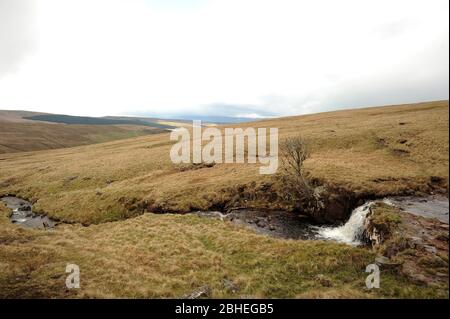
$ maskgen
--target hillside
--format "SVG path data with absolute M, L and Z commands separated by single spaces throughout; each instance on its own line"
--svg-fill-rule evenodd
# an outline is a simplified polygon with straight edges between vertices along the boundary
M 25 120 L 39 121 L 57 123 L 69 124 L 90 125 L 134 125 L 145 126 L 162 129 L 169 129 L 174 127 L 162 124 L 154 122 L 149 120 L 145 121 L 139 119 L 127 118 L 117 118 L 97 117 L 75 116 L 56 114 L 42 114 L 24 117 Z
M 207 287 L 208 298 L 448 298 L 448 279 L 425 284 L 403 271 L 383 268 L 381 289 L 367 290 L 365 267 L 376 259 L 377 252 L 367 247 L 354 247 L 329 241 L 280 239 L 256 234 L 250 230 L 229 222 L 192 215 L 160 214 L 166 211 L 186 212 L 198 209 L 221 208 L 226 204 L 273 208 L 284 204 L 272 197 L 280 187 L 275 176 L 258 175 L 258 165 L 220 164 L 213 166 L 182 166 L 171 164 L 169 157 L 170 142 L 168 133 L 71 148 L 36 152 L 5 154 L 0 156 L 0 195 L 14 194 L 33 201 L 33 211 L 40 211 L 65 222 L 50 231 L 23 228 L 10 222 L 8 209 L 0 201 L 0 296 L 7 298 L 179 298 Z M 309 139 L 313 155 L 307 162 L 308 171 L 321 183 L 343 188 L 352 193 L 370 197 L 391 194 L 448 191 L 448 101 L 334 112 L 257 122 L 255 126 L 279 127 L 282 138 L 300 133 Z M 448 273 L 448 247 L 438 257 L 421 254 L 418 259 L 412 249 L 405 249 L 405 261 L 419 263 L 430 274 Z M 64 284 L 67 262 L 78 264 L 82 274 L 82 289 L 67 290 Z M 377 210 L 377 219 L 397 220 L 391 211 L 383 212 Z M 444 240 L 449 228 L 438 233 Z M 142 214 L 149 211 L 159 214 Z
M 36 207 L 53 217 L 70 222 L 81 222 L 86 224 L 117 220 L 140 214 L 144 211 L 178 211 L 204 210 L 234 206 L 284 208 L 286 204 L 276 199 L 267 198 L 268 190 L 275 194 L 283 186 L 277 184 L 276 176 L 265 176 L 258 173 L 259 165 L 245 164 L 218 164 L 213 167 L 182 167 L 171 163 L 169 153 L 172 144 L 167 133 L 80 147 L 27 154 L 3 154 L 0 159 L 0 194 L 12 193 L 37 201 Z M 448 100 L 428 103 L 349 110 L 255 122 L 245 125 L 257 127 L 279 127 L 281 139 L 301 133 L 311 144 L 311 158 L 304 163 L 315 182 L 336 189 L 334 196 L 351 196 L 357 199 L 364 199 L 389 195 L 439 191 L 445 192 L 448 188 Z
M 35 116 L 45 114 L 47 113 L 45 113 L 26 111 L 6 110 L 0 110 L 0 122 L 2 123 L 6 122 L 23 123 L 29 123 L 34 121 L 26 119 L 24 118 L 26 117 Z
M 30 123 L 0 122 L 0 154 L 5 153 L 32 151 L 63 148 L 97 143 L 158 133 L 162 131 L 142 126 L 135 126 L 95 125 L 72 125 L 39 123 Z
M 164 132 L 168 128 L 172 128 L 172 126 L 164 124 L 132 120 L 115 120 L 104 118 L 81 117 L 24 111 L 14 111 L 0 110 L 0 154 L 4 153 L 45 150 L 63 148 L 104 142 Z

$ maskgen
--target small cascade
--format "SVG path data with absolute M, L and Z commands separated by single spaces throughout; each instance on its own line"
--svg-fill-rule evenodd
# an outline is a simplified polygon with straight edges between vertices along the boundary
M 362 237 L 364 230 L 364 225 L 365 219 L 370 209 L 374 202 L 370 201 L 365 203 L 365 204 L 354 209 L 348 221 L 344 225 L 336 227 L 318 227 L 317 229 L 318 237 L 320 238 L 332 240 L 345 243 L 356 246 L 361 244 Z

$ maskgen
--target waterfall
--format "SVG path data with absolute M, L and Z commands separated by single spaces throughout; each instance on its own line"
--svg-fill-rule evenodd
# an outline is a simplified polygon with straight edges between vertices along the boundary
M 319 227 L 317 231 L 318 231 L 318 237 L 345 243 L 356 246 L 361 244 L 362 235 L 364 230 L 364 222 L 368 212 L 373 203 L 374 202 L 370 201 L 361 206 L 354 209 L 348 221 L 344 225 L 336 227 Z

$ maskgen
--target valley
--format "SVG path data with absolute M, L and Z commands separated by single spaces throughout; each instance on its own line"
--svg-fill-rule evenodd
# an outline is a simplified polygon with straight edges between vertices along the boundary
M 312 223 L 321 227 L 335 227 L 347 223 L 354 209 L 370 200 L 380 200 L 386 197 L 419 198 L 437 195 L 447 199 L 447 219 L 448 212 L 448 100 L 423 103 L 358 109 L 263 120 L 216 127 L 278 127 L 280 140 L 301 134 L 311 147 L 311 155 L 304 163 L 311 182 L 323 195 L 325 209 L 318 215 L 306 216 L 304 212 L 295 210 L 290 200 L 283 197 L 283 186 L 277 175 L 260 175 L 255 164 L 217 163 L 213 165 L 173 164 L 168 156 L 173 143 L 166 132 L 87 145 L 49 150 L 4 153 L 0 155 L 0 197 L 15 196 L 31 202 L 34 213 L 44 215 L 56 222 L 56 227 L 47 230 L 23 227 L 10 221 L 11 210 L 0 201 L 0 293 L 2 297 L 123 298 L 177 298 L 205 288 L 200 297 L 225 298 L 448 298 L 448 222 L 413 215 L 404 210 L 377 205 L 372 212 L 365 243 L 358 246 L 308 236 L 294 227 L 291 237 L 273 235 L 284 225 Z M 382 283 L 380 289 L 367 290 L 365 267 L 381 257 L 389 258 L 389 262 L 380 263 Z M 68 290 L 64 284 L 66 263 L 76 263 L 81 269 L 81 289 Z M 416 246 L 403 245 L 421 226 L 427 232 Z M 211 216 L 202 216 L 199 212 L 216 212 Z M 376 236 L 382 229 L 384 236 L 380 242 Z M 424 204 L 413 207 L 429 211 Z

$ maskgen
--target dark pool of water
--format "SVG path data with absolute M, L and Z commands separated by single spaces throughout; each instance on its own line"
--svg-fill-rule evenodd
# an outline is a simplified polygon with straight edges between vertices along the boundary
M 221 212 L 213 212 L 209 211 L 205 212 L 196 212 L 195 214 L 200 216 L 216 218 L 249 228 L 259 234 L 263 234 L 279 238 L 292 239 L 315 239 L 317 235 L 317 230 L 310 219 L 300 216 L 296 214 L 284 211 L 260 211 L 254 210 L 240 209 L 223 215 Z
M 351 218 L 343 225 L 339 226 L 316 225 L 312 220 L 294 213 L 283 211 L 266 211 L 239 209 L 226 214 L 216 211 L 200 211 L 193 214 L 205 217 L 216 218 L 247 227 L 258 233 L 280 238 L 291 239 L 302 239 L 306 240 L 317 239 L 326 239 L 342 241 L 352 244 L 358 244 L 357 238 L 362 229 L 364 223 L 363 219 L 356 223 L 355 220 L 358 221 L 358 214 Z M 429 218 L 436 218 L 445 223 L 449 222 L 449 203 L 447 198 L 442 196 L 431 196 L 427 197 L 392 197 L 378 200 L 398 207 L 407 212 Z M 324 236 L 324 231 L 335 235 L 334 236 Z M 359 213 L 358 208 L 356 208 L 353 213 Z

